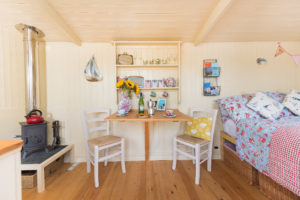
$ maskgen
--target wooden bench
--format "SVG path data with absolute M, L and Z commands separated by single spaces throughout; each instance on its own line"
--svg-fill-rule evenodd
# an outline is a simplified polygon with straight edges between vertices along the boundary
M 72 150 L 72 149 L 74 145 L 72 144 L 70 145 L 68 145 L 64 148 L 46 160 L 41 163 L 37 164 L 21 164 L 21 169 L 22 171 L 31 170 L 36 170 L 37 172 L 37 190 L 39 193 L 44 191 L 45 189 L 45 176 L 44 171 L 45 167 L 46 167 L 53 162 L 63 155 Z

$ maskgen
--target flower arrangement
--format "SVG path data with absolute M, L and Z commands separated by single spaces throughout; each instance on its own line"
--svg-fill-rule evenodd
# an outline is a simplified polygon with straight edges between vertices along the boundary
M 134 91 L 137 96 L 139 93 L 139 87 L 138 85 L 133 83 L 132 81 L 128 80 L 125 81 L 122 79 L 116 83 L 116 87 L 120 89 L 124 92 L 127 92 L 129 98 L 130 96 L 131 98 L 131 92 Z

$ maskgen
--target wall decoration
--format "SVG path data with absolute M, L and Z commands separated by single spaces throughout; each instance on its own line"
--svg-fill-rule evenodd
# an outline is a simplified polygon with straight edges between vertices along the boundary
M 96 64 L 94 56 L 89 60 L 89 61 L 84 71 L 86 79 L 87 80 L 93 82 L 100 81 L 104 78 L 103 77 L 100 73 Z
M 203 92 L 204 96 L 216 96 L 220 95 L 220 92 L 221 88 L 218 84 L 218 78 L 220 75 L 220 67 L 218 63 L 217 59 L 207 59 L 203 60 Z
M 156 97 L 156 92 L 152 91 L 151 90 L 150 96 L 152 97 Z
M 162 97 L 163 96 L 164 97 L 168 97 L 168 92 L 167 91 L 163 91 Z
M 292 57 L 296 65 L 298 66 L 300 62 L 300 54 L 294 54 L 294 55 L 286 51 L 280 44 L 280 42 L 278 42 L 278 45 L 276 50 L 275 57 L 276 57 L 284 53 L 285 53 Z

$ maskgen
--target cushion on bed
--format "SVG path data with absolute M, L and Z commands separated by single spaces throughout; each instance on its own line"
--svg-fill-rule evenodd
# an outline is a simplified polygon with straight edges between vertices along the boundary
M 226 98 L 223 102 L 221 102 L 230 116 L 230 118 L 236 122 L 242 119 L 247 118 L 259 118 L 260 116 L 254 111 L 250 109 L 246 106 L 247 102 L 252 98 L 252 95 L 251 94 L 248 94 L 244 95 L 239 95 L 231 97 Z
M 244 95 L 239 95 L 223 98 L 219 100 L 218 101 L 219 106 L 223 123 L 223 124 L 230 119 L 234 120 L 234 122 L 236 122 L 242 119 L 249 118 L 261 118 L 262 116 L 258 113 L 248 108 L 246 104 L 250 101 L 253 96 L 256 96 L 253 94 L 242 94 Z M 281 103 L 284 99 L 286 95 L 278 92 L 273 92 L 267 91 L 269 92 L 264 92 L 264 94 Z M 278 118 L 290 116 L 294 116 L 295 115 L 286 108 L 283 108 Z
M 284 107 L 283 105 L 265 94 L 261 92 L 257 92 L 255 96 L 247 103 L 247 106 L 260 114 L 268 119 L 272 120 L 276 120 L 280 115 Z
M 300 114 L 300 93 L 295 91 L 296 90 L 291 90 L 291 91 L 285 98 L 283 102 L 283 105 L 289 109 L 290 111 L 299 116 Z
M 200 138 L 211 141 L 211 134 L 212 122 L 212 118 L 200 117 L 195 117 L 197 118 L 193 118 L 193 119 L 191 122 L 187 122 L 185 128 L 185 134 L 194 137 Z
M 287 95 L 282 93 L 276 92 L 264 92 L 266 95 L 270 97 L 276 101 L 279 101 L 277 102 L 282 103 L 284 99 L 286 96 Z M 294 116 L 294 114 L 286 108 L 284 108 L 281 113 L 279 117 L 279 118 L 283 117 Z

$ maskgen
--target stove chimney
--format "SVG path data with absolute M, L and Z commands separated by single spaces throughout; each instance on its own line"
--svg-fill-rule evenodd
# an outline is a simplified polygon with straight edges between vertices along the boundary
M 24 58 L 25 64 L 25 88 L 26 86 L 25 94 L 26 98 L 25 105 L 25 112 L 28 113 L 32 110 L 37 108 L 38 104 L 37 99 L 38 90 L 37 86 L 38 76 L 38 38 L 44 37 L 44 36 L 43 32 L 37 29 L 36 27 L 23 24 L 16 24 L 16 29 L 23 33 L 24 49 L 25 54 Z

